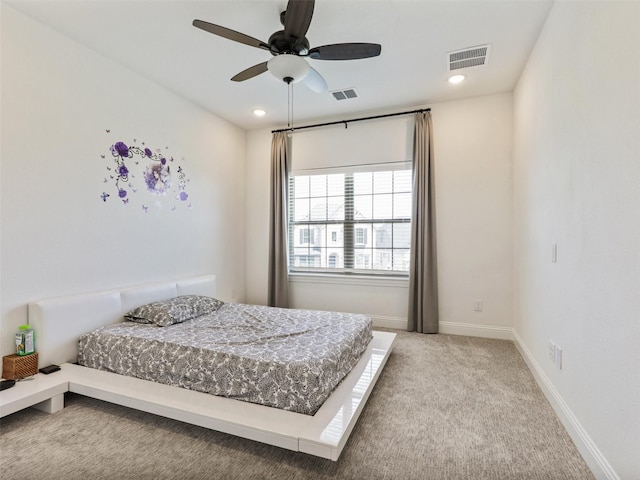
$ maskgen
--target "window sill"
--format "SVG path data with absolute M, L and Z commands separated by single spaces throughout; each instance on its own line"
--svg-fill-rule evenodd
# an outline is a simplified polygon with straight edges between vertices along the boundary
M 409 283 L 409 277 L 403 277 L 379 276 L 355 275 L 322 274 L 304 273 L 289 273 L 288 279 L 290 283 L 312 283 L 321 284 L 344 285 L 352 285 L 399 288 L 407 288 Z

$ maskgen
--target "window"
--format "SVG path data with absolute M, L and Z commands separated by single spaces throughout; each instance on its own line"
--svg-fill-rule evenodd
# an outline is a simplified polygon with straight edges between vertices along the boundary
M 302 255 L 296 258 L 297 266 L 304 267 L 320 267 L 320 260 L 319 256 L 309 255 Z
M 299 231 L 300 239 L 300 244 L 314 244 L 314 230 L 309 228 L 304 228 L 306 229 L 302 229 Z
M 407 163 L 400 164 L 372 165 L 356 168 L 332 168 L 331 173 L 295 172 L 290 176 L 289 193 L 289 229 L 290 270 L 310 272 L 407 275 L 409 267 L 412 171 Z

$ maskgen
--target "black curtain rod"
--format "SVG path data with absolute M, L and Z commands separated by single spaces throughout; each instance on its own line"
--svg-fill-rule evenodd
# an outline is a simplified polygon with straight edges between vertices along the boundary
M 349 123 L 368 120 L 384 118 L 417 113 L 428 112 L 430 111 L 430 107 L 425 109 L 421 109 L 409 111 L 387 114 L 358 118 L 347 120 L 336 121 L 324 123 L 308 125 L 293 128 L 295 127 L 286 128 L 282 129 L 272 130 L 272 133 L 276 133 L 283 132 L 301 130 L 311 128 L 321 127 L 333 125 L 344 124 L 346 129 L 347 124 Z

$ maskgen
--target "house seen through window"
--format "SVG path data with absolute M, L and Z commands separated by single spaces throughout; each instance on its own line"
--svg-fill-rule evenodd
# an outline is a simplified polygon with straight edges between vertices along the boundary
M 289 191 L 289 233 L 290 271 L 296 271 L 340 273 L 368 273 L 402 275 L 408 275 L 410 255 L 411 203 L 412 173 L 409 165 L 403 163 L 374 166 L 370 166 L 366 169 L 332 169 L 331 173 L 295 172 L 290 176 Z

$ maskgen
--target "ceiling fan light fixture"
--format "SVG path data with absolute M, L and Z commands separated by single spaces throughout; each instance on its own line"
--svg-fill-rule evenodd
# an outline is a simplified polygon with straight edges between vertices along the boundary
M 304 79 L 309 71 L 310 67 L 306 60 L 296 55 L 288 54 L 281 54 L 273 57 L 267 63 L 267 67 L 274 77 L 287 83 L 291 82 L 295 83 Z

